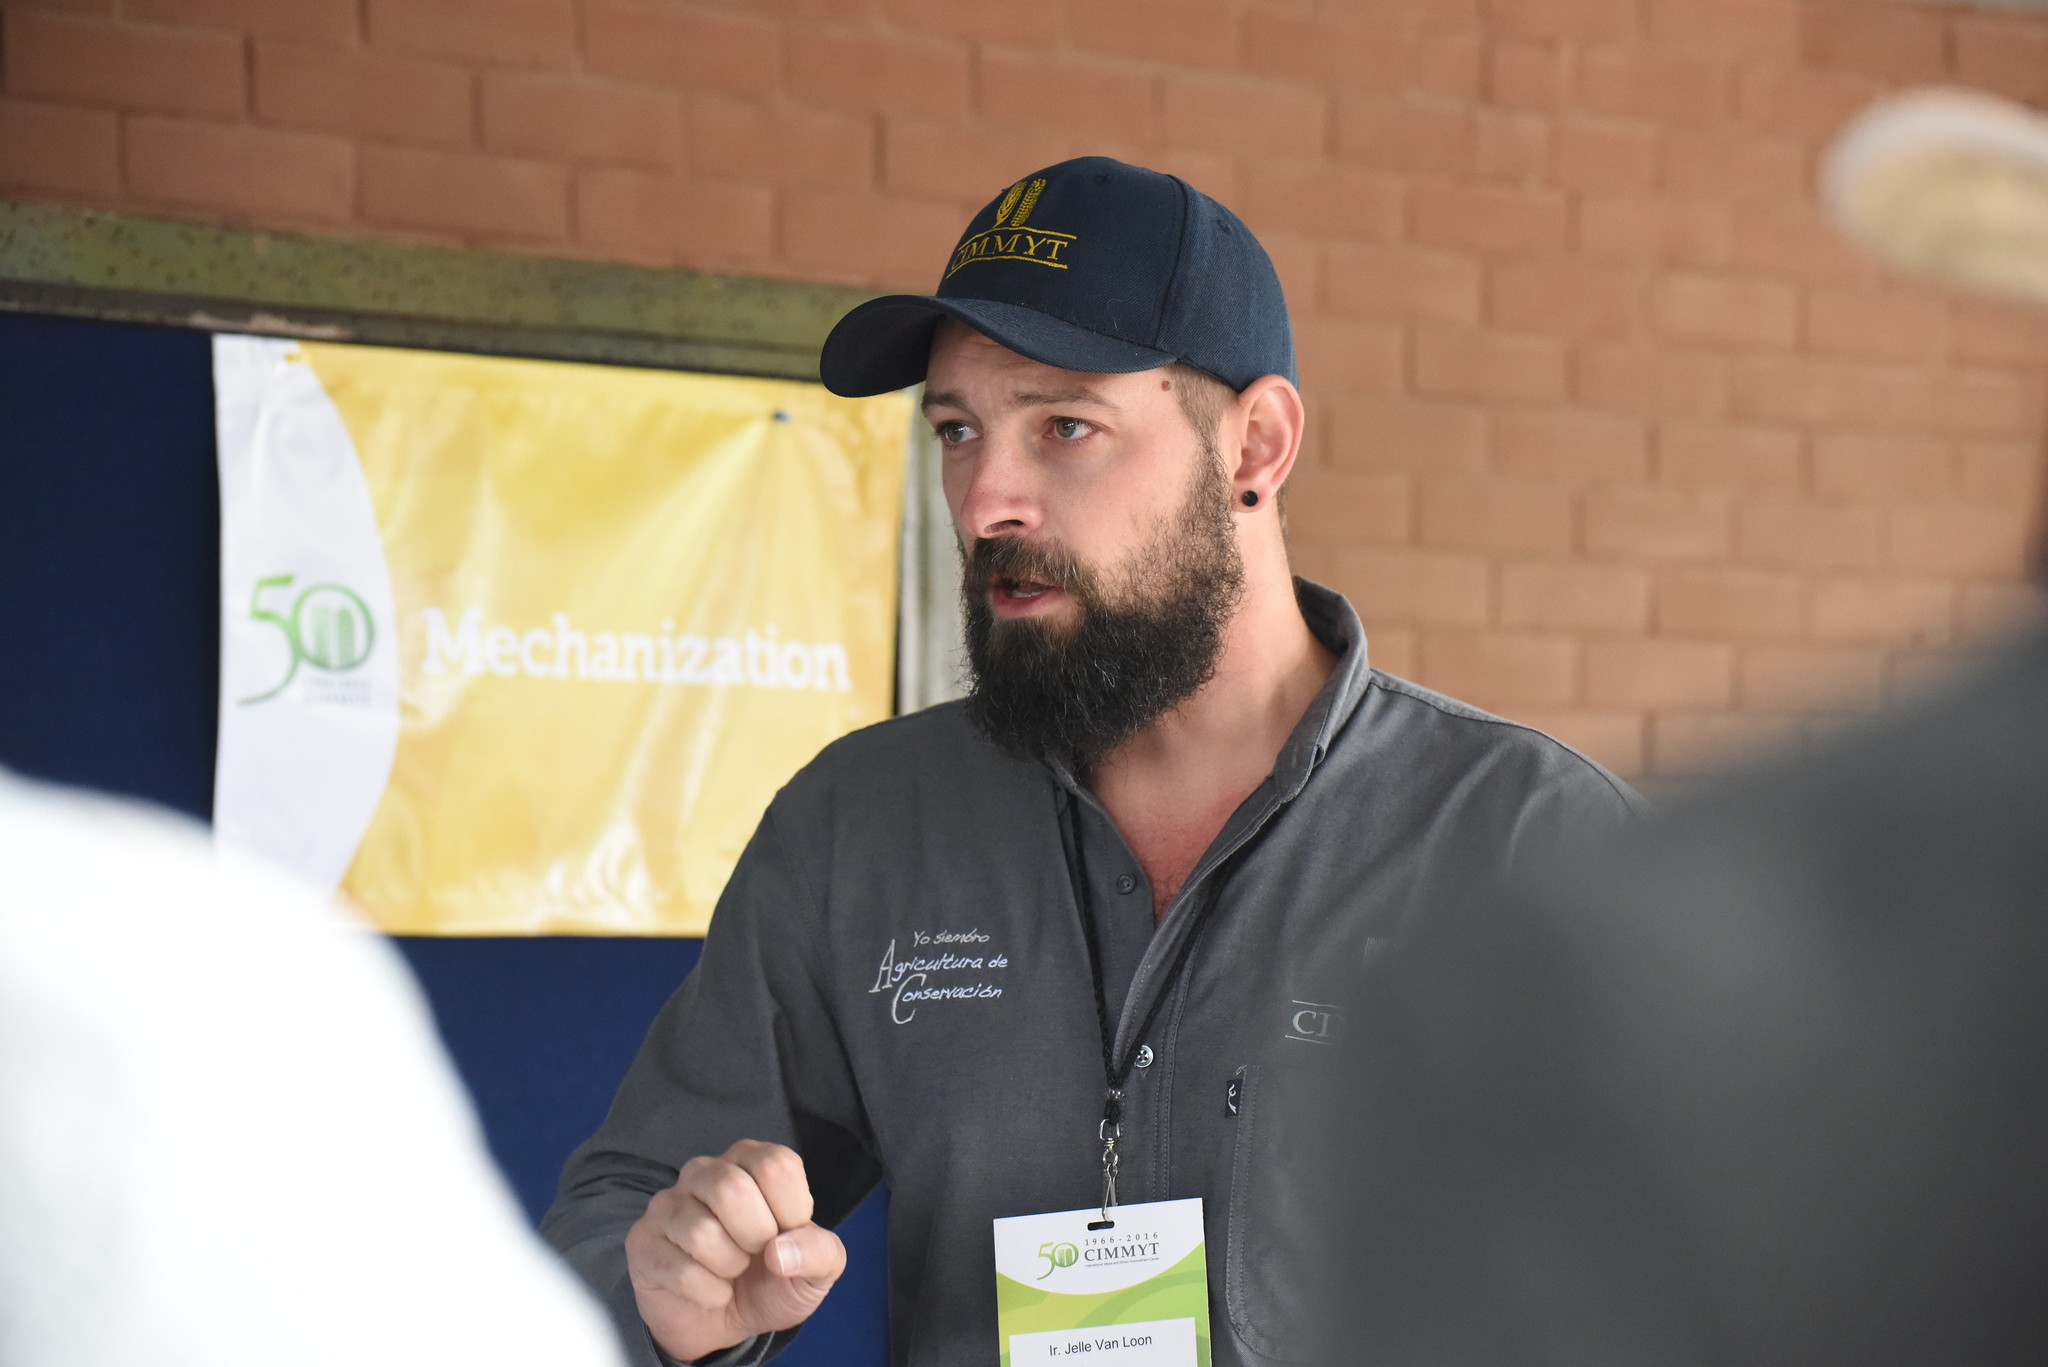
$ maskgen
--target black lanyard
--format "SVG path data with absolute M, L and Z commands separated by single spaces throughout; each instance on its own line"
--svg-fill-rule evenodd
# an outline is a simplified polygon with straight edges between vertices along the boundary
M 1161 979 L 1140 1026 L 1121 1059 L 1116 1056 L 1114 1027 L 1109 1018 L 1100 946 L 1086 865 L 1082 823 L 1082 802 L 1078 795 L 1069 794 L 1070 872 L 1089 957 L 1105 1076 L 1104 1110 L 1097 1134 L 1103 1148 L 1103 1191 L 1100 1220 L 1089 1224 L 1090 1230 L 1114 1227 L 1108 1211 L 1117 1204 L 1116 1191 L 1125 1085 L 1135 1067 L 1136 1060 L 1166 1001 L 1176 990 L 1194 948 L 1220 900 L 1222 866 L 1210 873 L 1208 889 L 1165 977 Z

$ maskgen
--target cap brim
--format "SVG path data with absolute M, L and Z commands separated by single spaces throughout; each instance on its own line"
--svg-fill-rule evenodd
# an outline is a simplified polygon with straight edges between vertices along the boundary
M 856 307 L 840 320 L 826 339 L 820 357 L 820 378 L 829 390 L 844 397 L 862 397 L 885 393 L 921 382 L 925 378 L 933 334 L 942 319 L 953 318 L 1026 358 L 1062 369 L 1096 374 L 1129 373 L 1174 364 L 1176 355 L 1106 336 L 1019 305 L 969 298 L 899 295 L 874 299 Z
M 1822 175 L 1823 197 L 1844 234 L 1884 261 L 1922 276 L 2048 305 L 2048 118 L 2011 102 L 1970 91 L 1921 90 L 1882 100 L 1855 120 L 1828 153 Z

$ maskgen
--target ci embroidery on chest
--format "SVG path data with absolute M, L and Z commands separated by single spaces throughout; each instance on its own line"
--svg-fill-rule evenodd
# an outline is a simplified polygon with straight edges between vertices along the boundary
M 961 931 L 913 932 L 907 954 L 898 956 L 899 939 L 892 937 L 883 953 L 870 994 L 884 996 L 891 1021 L 897 1025 L 909 1025 L 926 1005 L 995 999 L 1003 995 L 1002 979 L 1009 964 L 1006 955 L 990 946 L 988 935 L 977 928 Z

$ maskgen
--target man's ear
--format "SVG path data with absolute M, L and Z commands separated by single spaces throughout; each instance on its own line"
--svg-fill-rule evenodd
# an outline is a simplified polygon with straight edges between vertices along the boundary
M 1239 394 L 1232 414 L 1242 433 L 1237 464 L 1231 475 L 1234 490 L 1240 498 L 1246 491 L 1257 494 L 1256 507 L 1271 506 L 1291 472 L 1301 444 L 1305 422 L 1305 409 L 1296 387 L 1284 377 L 1269 374 L 1253 382 Z

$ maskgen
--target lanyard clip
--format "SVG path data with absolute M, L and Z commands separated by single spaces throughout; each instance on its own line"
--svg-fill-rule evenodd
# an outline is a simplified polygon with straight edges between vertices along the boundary
M 1121 1089 L 1111 1087 L 1106 1094 L 1104 1116 L 1098 1127 L 1098 1137 L 1103 1147 L 1102 1163 L 1103 1187 L 1099 1221 L 1089 1223 L 1090 1230 L 1112 1228 L 1114 1224 L 1109 1212 L 1117 1203 L 1117 1183 L 1119 1163 L 1118 1142 L 1120 1136 L 1123 1093 Z

